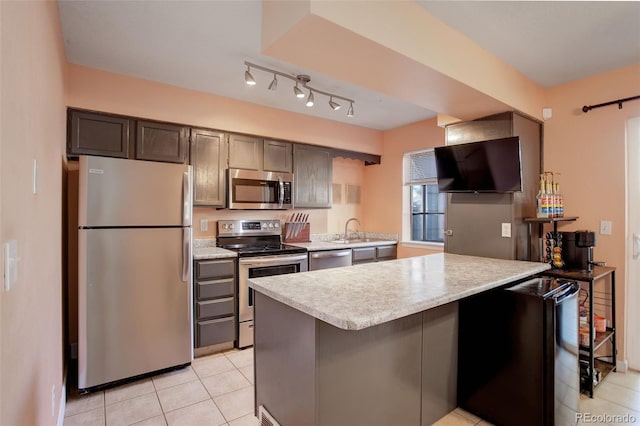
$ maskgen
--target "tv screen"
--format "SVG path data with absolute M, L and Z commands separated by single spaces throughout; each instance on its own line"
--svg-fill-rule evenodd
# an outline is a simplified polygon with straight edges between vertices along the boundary
M 434 149 L 439 192 L 517 192 L 522 191 L 522 185 L 519 136 L 440 147 Z

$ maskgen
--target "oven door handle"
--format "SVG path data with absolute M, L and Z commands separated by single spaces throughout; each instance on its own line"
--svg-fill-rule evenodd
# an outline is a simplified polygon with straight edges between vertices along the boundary
M 248 258 L 241 258 L 239 261 L 240 265 L 251 267 L 257 266 L 280 265 L 285 265 L 289 263 L 303 261 L 307 260 L 307 255 L 305 252 L 304 254 L 292 256 L 271 256 Z

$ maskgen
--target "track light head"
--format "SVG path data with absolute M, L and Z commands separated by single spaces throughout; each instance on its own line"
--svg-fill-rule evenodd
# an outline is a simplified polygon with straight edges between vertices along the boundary
M 272 90 L 273 91 L 277 89 L 277 84 L 278 82 L 275 74 L 274 73 L 273 79 L 269 85 L 268 88 L 268 90 Z
M 294 93 L 297 98 L 302 98 L 305 96 L 303 91 L 298 87 L 298 84 L 297 81 L 293 89 Z
M 306 102 L 306 106 L 308 107 L 312 107 L 314 104 L 314 98 L 313 93 L 310 89 L 309 95 Z
M 350 106 L 347 113 L 347 117 L 353 117 L 354 115 L 353 102 L 350 102 Z
M 247 70 L 245 72 L 245 80 L 246 84 L 251 86 L 256 85 L 256 81 L 255 80 L 250 72 L 250 66 L 247 66 Z
M 341 107 L 342 106 L 338 103 L 334 101 L 333 102 L 333 97 L 330 97 L 329 104 L 330 107 L 335 111 L 339 110 Z

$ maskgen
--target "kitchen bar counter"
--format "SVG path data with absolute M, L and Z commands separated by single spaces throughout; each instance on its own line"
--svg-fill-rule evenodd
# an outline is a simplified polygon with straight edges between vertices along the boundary
M 391 425 L 429 426 L 457 407 L 458 316 L 460 299 L 497 288 L 546 270 L 549 264 L 494 259 L 448 254 L 435 254 L 425 256 L 301 273 L 251 279 L 250 284 L 254 289 L 254 332 L 255 414 L 263 405 L 282 426 L 304 425 L 321 426 L 350 425 L 385 426 Z
M 260 278 L 249 280 L 249 285 L 256 290 L 280 302 L 341 329 L 350 330 L 360 330 L 423 311 L 482 292 L 549 269 L 550 265 L 543 263 L 504 260 L 441 253 L 431 255 L 325 270 Z

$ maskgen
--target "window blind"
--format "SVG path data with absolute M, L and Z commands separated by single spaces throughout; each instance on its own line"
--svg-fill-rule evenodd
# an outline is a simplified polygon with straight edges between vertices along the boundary
M 405 185 L 418 185 L 436 183 L 437 181 L 437 172 L 435 162 L 435 158 L 433 149 L 408 154 L 408 166 L 405 170 Z

